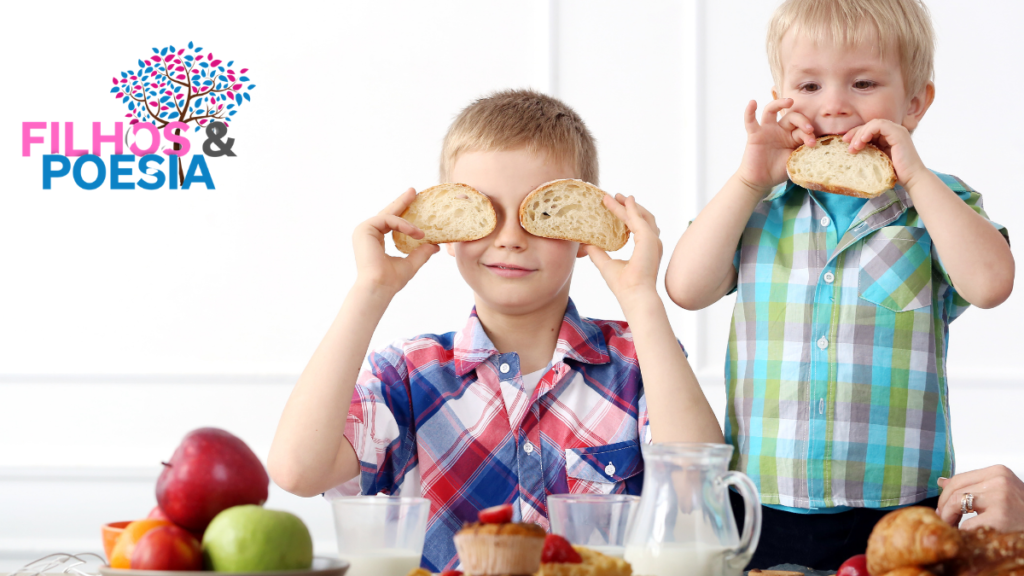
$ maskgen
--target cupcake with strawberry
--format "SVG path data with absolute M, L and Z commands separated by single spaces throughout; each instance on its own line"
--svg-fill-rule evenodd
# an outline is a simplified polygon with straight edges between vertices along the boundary
M 478 522 L 464 526 L 453 538 L 465 574 L 475 576 L 510 575 L 531 575 L 539 570 L 546 533 L 542 527 L 531 523 L 512 523 L 513 510 L 511 503 L 479 511 Z
M 632 570 L 630 564 L 621 559 L 612 557 L 583 546 L 573 546 L 564 537 L 554 534 L 549 534 L 546 538 L 542 552 L 540 569 L 535 576 L 632 576 Z

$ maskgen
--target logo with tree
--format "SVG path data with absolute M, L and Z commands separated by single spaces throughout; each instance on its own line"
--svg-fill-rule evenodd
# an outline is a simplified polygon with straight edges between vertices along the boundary
M 195 124 L 195 132 L 215 120 L 229 126 L 243 101 L 250 101 L 250 91 L 255 88 L 247 74 L 248 68 L 234 70 L 234 60 L 224 64 L 221 59 L 215 59 L 212 52 L 202 55 L 203 47 L 196 47 L 189 41 L 188 48 L 176 49 L 172 44 L 161 49 L 152 48 L 154 54 L 138 61 L 138 70 L 120 71 L 120 77 L 113 77 L 114 87 L 109 91 L 128 105 L 130 126 L 140 122 L 149 122 L 160 129 L 172 122 Z M 178 166 L 178 182 L 184 182 L 184 171 L 179 161 Z M 174 149 L 179 150 L 181 145 L 175 142 Z M 174 133 L 180 136 L 181 129 L 175 129 Z

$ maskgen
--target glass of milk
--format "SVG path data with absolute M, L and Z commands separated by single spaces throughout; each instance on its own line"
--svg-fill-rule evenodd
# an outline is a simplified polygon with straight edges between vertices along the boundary
M 420 565 L 429 510 L 429 501 L 423 497 L 377 496 L 349 496 L 331 500 L 337 536 L 339 557 L 350 564 L 346 576 L 404 576 Z
M 565 494 L 547 496 L 547 504 L 552 533 L 562 535 L 572 544 L 585 546 L 610 556 L 622 558 L 625 550 L 626 534 L 638 508 L 641 497 L 621 494 Z

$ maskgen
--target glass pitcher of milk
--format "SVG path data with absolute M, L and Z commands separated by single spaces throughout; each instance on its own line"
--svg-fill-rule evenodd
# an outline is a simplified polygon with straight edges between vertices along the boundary
M 642 446 L 644 462 L 644 478 L 640 504 L 632 527 L 627 538 L 624 559 L 632 565 L 633 575 L 642 576 L 739 576 L 752 556 L 759 538 L 761 525 L 761 508 L 757 491 L 752 481 L 742 473 L 728 470 L 733 448 L 728 444 L 662 443 Z M 746 512 L 742 537 L 738 533 L 728 494 L 730 486 L 735 487 L 743 498 Z

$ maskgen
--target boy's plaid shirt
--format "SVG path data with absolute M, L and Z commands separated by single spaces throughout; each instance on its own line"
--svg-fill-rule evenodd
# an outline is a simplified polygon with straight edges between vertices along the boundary
M 345 432 L 361 463 L 361 476 L 326 493 L 327 497 L 344 494 L 386 494 L 421 495 L 431 501 L 422 566 L 434 572 L 455 567 L 456 555 L 452 537 L 467 522 L 477 521 L 478 510 L 505 503 L 513 504 L 515 521 L 534 522 L 548 529 L 546 495 L 566 493 L 640 493 L 643 473 L 640 442 L 650 442 L 646 402 L 631 333 L 625 322 L 581 319 L 570 299 L 562 323 L 552 361 L 531 398 L 525 397 L 517 353 L 498 354 L 478 320 L 475 308 L 462 332 L 419 336 L 369 354 L 357 382 Z
M 937 477 L 953 475 L 954 461 L 945 367 L 949 324 L 970 305 L 956 293 L 906 190 L 899 186 L 867 201 L 841 239 L 836 237 L 835 223 L 805 189 L 787 181 L 759 203 L 744 231 L 737 254 L 737 296 L 726 359 L 727 410 L 725 432 L 727 441 L 736 446 L 732 467 L 749 475 L 760 488 L 762 503 L 807 508 L 842 506 L 883 507 L 913 503 L 938 494 Z M 941 180 L 986 220 L 980 195 L 955 177 L 938 174 Z

